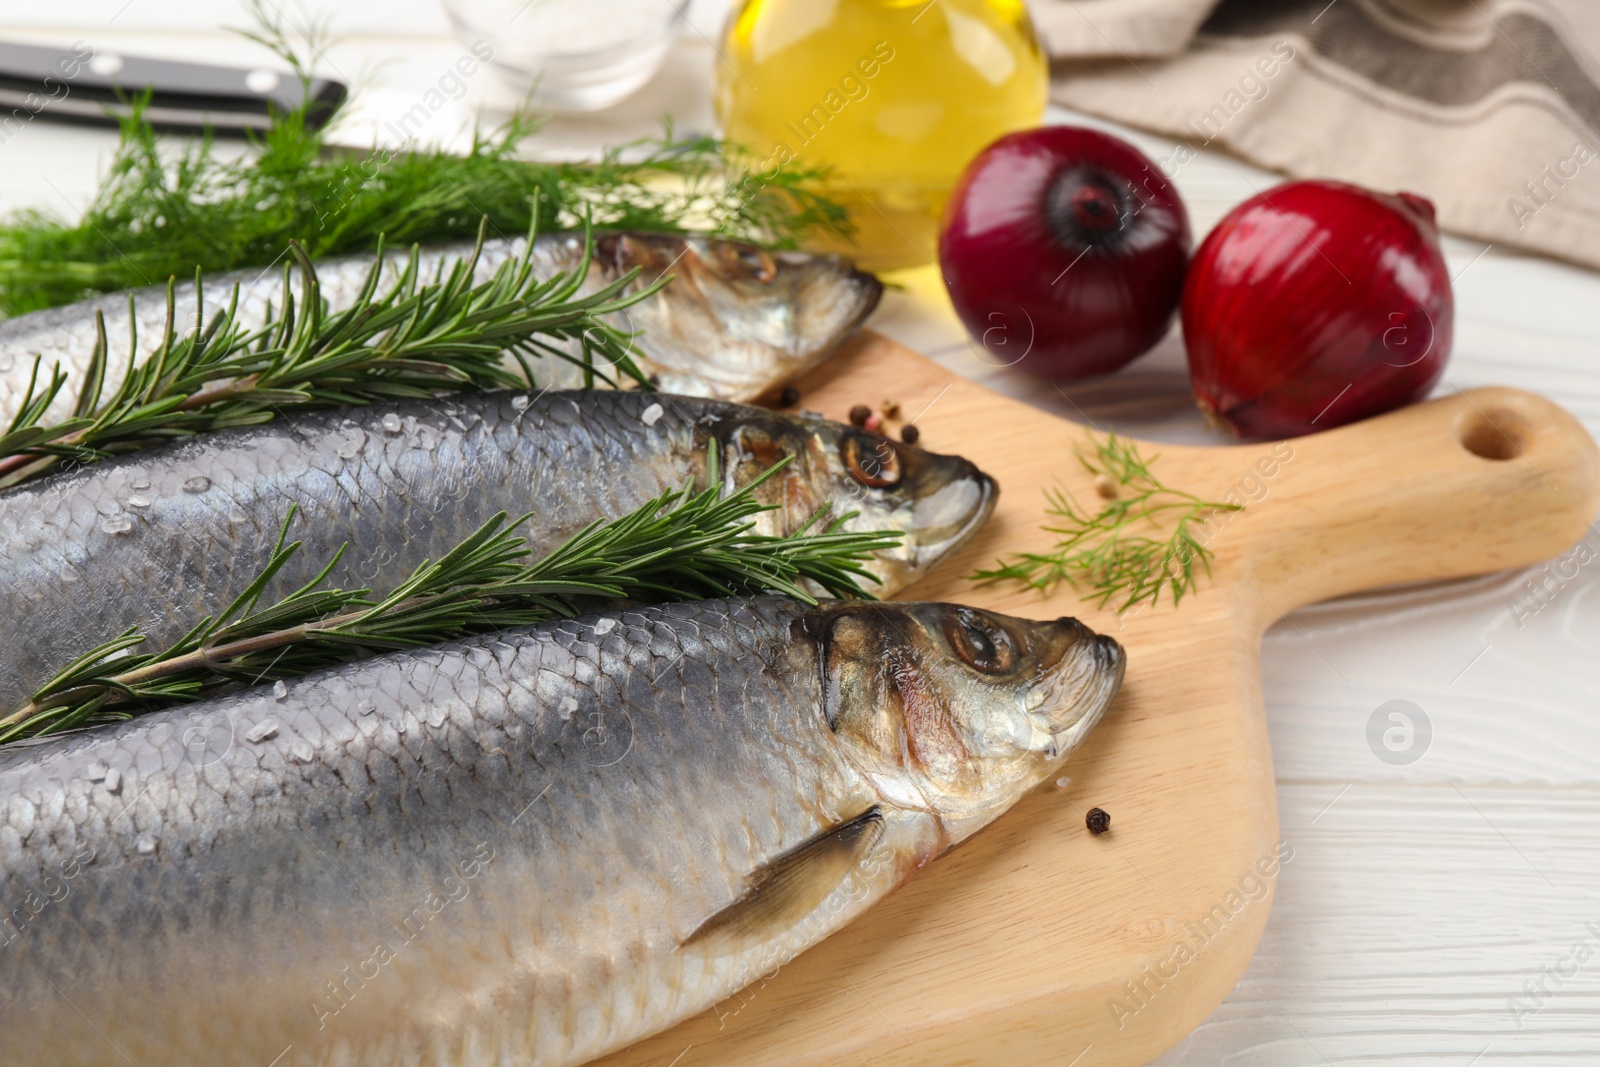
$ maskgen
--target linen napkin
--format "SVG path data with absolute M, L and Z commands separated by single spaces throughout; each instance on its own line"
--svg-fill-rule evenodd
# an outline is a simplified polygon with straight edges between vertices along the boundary
M 1441 227 L 1499 245 L 1519 246 L 1600 268 L 1600 8 L 1597 0 L 1034 0 L 1033 12 L 1053 58 L 1052 98 L 1062 105 L 1173 136 L 1177 142 L 1158 162 L 1169 175 L 1177 173 L 1198 147 L 1222 148 L 1292 176 L 1342 179 L 1382 190 L 1407 189 L 1435 201 Z

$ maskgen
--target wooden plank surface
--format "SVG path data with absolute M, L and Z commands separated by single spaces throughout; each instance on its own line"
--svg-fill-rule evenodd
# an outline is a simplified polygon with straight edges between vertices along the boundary
M 964 453 L 997 478 L 1002 490 L 995 518 L 969 547 L 903 596 L 963 601 L 1033 618 L 1072 613 L 1123 641 L 1129 651 L 1128 680 L 1115 708 L 1057 783 L 1036 792 L 978 838 L 924 872 L 867 917 L 758 985 L 681 1026 L 603 1061 L 610 1067 L 669 1063 L 693 1050 L 695 1064 L 838 1064 L 1143 1063 L 1185 1037 L 1232 989 L 1260 939 L 1277 877 L 1294 865 L 1294 847 L 1280 837 L 1258 666 L 1259 637 L 1282 613 L 1315 600 L 1397 582 L 1433 580 L 1523 564 L 1565 549 L 1582 535 L 1600 497 L 1600 457 L 1587 433 L 1566 413 L 1535 395 L 1483 389 L 1289 444 L 1162 449 L 1156 470 L 1166 482 L 1213 499 L 1246 502 L 1210 536 L 1214 575 L 1184 602 L 1118 614 L 1085 604 L 1065 587 L 1050 594 L 975 585 L 964 575 L 1003 552 L 1048 547 L 1039 525 L 1042 488 L 1062 484 L 1082 498 L 1094 490 L 1073 455 L 1084 428 L 997 396 L 884 338 L 869 334 L 802 386 L 806 406 L 839 418 L 854 404 L 894 395 L 923 430 L 923 445 Z M 1113 833 L 1097 839 L 1084 830 L 1084 812 L 1094 805 L 1112 812 Z

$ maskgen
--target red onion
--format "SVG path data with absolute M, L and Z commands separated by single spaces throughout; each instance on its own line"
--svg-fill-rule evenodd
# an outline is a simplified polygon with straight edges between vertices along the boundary
M 1191 240 L 1186 212 L 1174 187 L 1147 157 L 1120 139 L 1086 128 L 1051 126 L 1010 134 L 993 143 L 973 160 L 957 184 L 945 214 L 940 237 L 940 263 L 953 304 L 970 333 L 999 361 L 1042 376 L 1066 379 L 1111 372 L 1149 349 L 1167 333 L 1177 308 Z
M 1443 373 L 1452 344 L 1453 296 L 1430 201 L 1412 194 L 1383 195 L 1336 181 L 1303 181 L 1284 184 L 1244 202 L 1217 225 L 1195 255 L 1183 291 L 1182 321 L 1194 393 L 1203 413 L 1245 437 L 1295 436 L 1359 420 L 1424 398 Z

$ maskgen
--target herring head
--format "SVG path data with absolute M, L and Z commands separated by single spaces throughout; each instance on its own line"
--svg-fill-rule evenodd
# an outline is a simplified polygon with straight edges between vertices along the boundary
M 650 369 L 666 392 L 688 392 L 731 401 L 751 401 L 811 369 L 861 326 L 881 297 L 882 285 L 874 276 L 856 270 L 849 260 L 836 256 L 774 251 L 739 242 L 665 235 L 610 235 L 599 251 L 619 269 L 640 267 L 642 281 L 672 274 L 673 280 L 656 299 L 627 310 L 632 329 L 643 329 L 650 340 Z
M 724 479 L 730 489 L 743 487 L 781 459 L 790 457 L 790 464 L 757 492 L 766 503 L 779 505 L 766 532 L 787 534 L 818 518 L 822 527 L 839 520 L 845 530 L 861 532 L 891 530 L 901 534 L 900 546 L 880 552 L 868 567 L 880 584 L 867 587 L 874 595 L 887 595 L 907 585 L 969 540 L 993 512 L 999 489 L 993 479 L 963 457 L 940 455 L 860 429 L 811 416 L 793 416 L 750 407 L 720 422 L 715 429 L 725 461 Z
M 1033 787 L 1050 777 L 1102 718 L 1121 686 L 1126 653 L 1114 639 L 1098 635 L 1072 618 L 1034 622 L 941 602 L 829 605 L 808 616 L 805 625 L 815 644 L 827 723 L 848 758 L 890 802 L 938 816 L 947 846 L 960 842 L 996 818 Z

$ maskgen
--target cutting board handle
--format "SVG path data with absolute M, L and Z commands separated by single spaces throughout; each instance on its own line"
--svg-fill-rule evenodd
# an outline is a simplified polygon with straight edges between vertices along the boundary
M 1558 404 L 1523 390 L 1493 387 L 1469 390 L 1358 423 L 1274 446 L 1294 451 L 1265 482 L 1265 493 L 1241 515 L 1253 541 L 1246 563 L 1250 580 L 1270 604 L 1269 617 L 1318 600 L 1382 586 L 1457 577 L 1532 564 L 1562 553 L 1584 537 L 1600 506 L 1600 452 L 1584 427 Z

